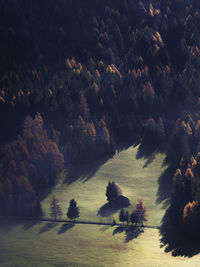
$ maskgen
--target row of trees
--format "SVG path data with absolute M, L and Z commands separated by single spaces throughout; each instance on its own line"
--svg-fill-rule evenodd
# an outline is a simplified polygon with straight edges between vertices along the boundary
M 119 215 L 119 221 L 124 222 L 122 223 L 126 222 L 128 223 L 130 222 L 134 224 L 142 225 L 143 227 L 143 222 L 146 221 L 147 221 L 147 216 L 148 216 L 146 212 L 146 208 L 143 204 L 142 200 L 139 200 L 137 204 L 136 202 L 136 208 L 130 215 L 129 212 L 124 210 L 125 209 L 121 209 Z
M 143 225 L 143 222 L 147 220 L 146 217 L 147 217 L 146 208 L 143 203 L 142 200 L 139 200 L 136 204 L 136 208 L 131 214 L 123 209 L 120 210 L 119 217 L 119 221 L 124 222 L 130 223 L 129 222 L 136 224 L 140 224 Z M 106 189 L 106 194 L 107 200 L 111 205 L 114 204 L 118 205 L 120 208 L 121 204 L 122 206 L 126 206 L 130 205 L 130 203 L 128 199 L 124 197 L 122 197 L 122 191 L 119 185 L 119 184 L 114 181 L 110 182 L 109 180 L 109 182 Z
M 58 219 L 56 218 L 62 216 L 62 211 L 60 206 L 59 201 L 55 196 L 53 196 L 50 205 L 50 214 L 52 218 L 53 216 L 54 220 Z M 79 207 L 78 207 L 76 202 L 73 198 L 72 200 L 70 200 L 68 209 L 66 214 L 69 219 L 73 219 L 74 220 L 79 217 Z
M 123 209 L 120 210 L 119 217 L 119 221 L 128 223 L 130 222 L 134 224 L 142 225 L 143 227 L 143 222 L 147 220 L 147 217 L 146 208 L 143 203 L 142 200 L 138 200 L 137 204 L 136 202 L 136 207 L 131 214 Z M 122 194 L 122 191 L 117 183 L 113 181 L 114 182 L 109 182 L 106 191 L 107 200 L 111 203 L 117 201 Z M 50 214 L 56 221 L 56 218 L 62 216 L 62 211 L 60 206 L 59 201 L 55 196 L 53 196 L 50 203 Z M 80 213 L 79 212 L 79 208 L 76 202 L 73 198 L 72 200 L 70 200 L 68 209 L 66 214 L 69 219 L 74 219 L 74 220 L 79 217 Z M 118 206 L 122 203 L 117 202 Z

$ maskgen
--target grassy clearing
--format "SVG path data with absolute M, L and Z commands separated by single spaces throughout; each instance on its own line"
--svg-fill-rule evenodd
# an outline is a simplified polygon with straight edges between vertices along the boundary
M 64 266 L 77 267 L 93 266 L 97 267 L 102 266 L 113 266 L 117 267 L 128 266 L 134 267 L 141 266 L 145 267 L 174 266 L 199 266 L 200 262 L 200 256 L 196 256 L 191 258 L 172 257 L 170 253 L 165 253 L 164 248 L 160 248 L 159 233 L 157 229 L 147 229 L 135 239 L 128 241 L 127 236 L 125 232 L 113 234 L 116 227 L 101 226 L 93 225 L 70 225 L 59 223 L 41 222 L 35 223 L 30 221 L 18 222 L 14 222 L 2 220 L 0 223 L 0 266 L 5 267 L 29 267 Z M 101 165 L 95 164 L 88 166 L 81 167 L 84 174 L 80 176 L 80 166 L 71 178 L 75 181 L 68 185 L 67 180 L 63 183 L 58 184 L 47 197 L 43 200 L 42 204 L 47 216 L 49 211 L 49 202 L 53 193 L 59 198 L 63 211 L 65 214 L 70 199 L 75 198 L 80 206 L 81 220 L 100 220 L 96 214 L 99 208 L 106 203 L 105 189 L 109 180 L 114 180 L 119 183 L 123 191 L 124 195 L 130 199 L 133 205 L 129 207 L 130 211 L 134 208 L 137 199 L 141 197 L 147 207 L 149 215 L 149 219 L 148 224 L 155 225 L 159 225 L 161 219 L 164 213 L 161 205 L 156 205 L 156 196 L 158 188 L 157 180 L 165 169 L 161 167 L 164 159 L 164 155 L 157 154 L 147 167 L 143 168 L 146 164 L 146 160 L 142 159 L 136 160 L 137 148 L 129 148 L 119 153 L 119 155 Z M 117 213 L 108 219 L 119 218 Z M 101 219 L 107 221 L 107 218 Z M 64 213 L 63 217 L 66 218 Z
M 53 194 L 59 199 L 63 212 L 63 218 L 65 218 L 70 199 L 75 198 L 80 208 L 80 219 L 85 220 L 91 220 L 98 221 L 101 219 L 97 215 L 98 209 L 106 203 L 106 199 L 105 192 L 108 182 L 113 180 L 119 183 L 124 195 L 130 199 L 132 205 L 127 209 L 131 211 L 134 209 L 137 199 L 141 198 L 146 206 L 149 214 L 148 220 L 148 224 L 153 225 L 159 225 L 164 212 L 161 205 L 156 205 L 156 196 L 158 188 L 157 180 L 165 169 L 161 167 L 164 159 L 164 155 L 158 154 L 156 156 L 150 164 L 146 167 L 146 160 L 142 159 L 136 160 L 136 156 L 138 148 L 133 148 L 131 147 L 126 150 L 122 151 L 112 159 L 110 159 L 100 167 L 98 162 L 92 165 L 78 166 L 66 181 L 57 185 L 47 197 L 43 200 L 42 205 L 46 213 L 46 216 L 49 216 L 49 204 Z M 103 218 L 102 221 L 112 221 L 114 218 L 118 220 L 118 213 L 116 213 L 109 218 Z M 73 177 L 77 177 L 75 181 L 69 184 L 69 183 Z

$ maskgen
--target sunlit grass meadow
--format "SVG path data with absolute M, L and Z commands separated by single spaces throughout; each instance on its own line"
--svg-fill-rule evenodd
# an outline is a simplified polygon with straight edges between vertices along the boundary
M 160 248 L 160 241 L 159 230 L 153 229 L 146 229 L 136 238 L 132 240 L 127 240 L 125 232 L 113 234 L 116 227 L 105 226 L 69 224 L 46 222 L 40 222 L 36 223 L 29 221 L 8 221 L 3 219 L 0 223 L 0 266 L 4 267 L 9 266 L 13 267 L 44 266 L 92 266 L 96 267 L 101 266 L 116 266 L 118 267 L 131 266 L 135 267 L 140 266 L 149 267 L 170 266 L 200 266 L 200 256 L 196 256 L 192 258 L 171 257 L 171 253 L 165 253 L 164 248 Z M 162 167 L 164 155 L 158 154 L 147 165 L 145 159 L 136 159 L 137 149 L 131 147 L 122 151 L 112 159 L 110 159 L 103 164 L 97 163 L 83 167 L 78 166 L 74 174 L 70 174 L 67 180 L 63 179 L 47 196 L 42 202 L 42 205 L 47 217 L 49 217 L 49 203 L 53 194 L 59 199 L 63 212 L 63 219 L 65 219 L 69 200 L 75 198 L 80 208 L 80 220 L 99 221 L 101 219 L 97 215 L 98 209 L 106 203 L 105 191 L 108 181 L 114 180 L 119 183 L 124 195 L 129 198 L 132 204 L 128 209 L 132 211 L 138 198 L 142 199 L 147 207 L 149 215 L 147 225 L 160 225 L 160 221 L 165 211 L 162 207 L 162 204 L 157 205 L 156 203 L 158 188 L 158 178 L 164 171 L 166 167 Z M 109 218 L 101 218 L 102 221 L 112 221 L 114 217 L 118 221 L 118 212 Z M 80 173 L 85 173 L 81 177 Z
M 118 154 L 117 154 L 102 165 L 98 162 L 94 164 L 86 166 L 77 166 L 72 174 L 70 173 L 68 178 L 56 186 L 43 201 L 42 205 L 47 217 L 49 216 L 49 204 L 53 194 L 59 199 L 63 212 L 63 218 L 66 218 L 66 212 L 70 199 L 75 198 L 80 208 L 80 220 L 86 220 L 101 221 L 98 215 L 97 214 L 100 207 L 107 203 L 105 194 L 107 185 L 109 181 L 116 181 L 121 187 L 124 196 L 128 197 L 132 205 L 127 209 L 131 212 L 133 210 L 138 199 L 142 199 L 147 208 L 148 214 L 148 224 L 153 225 L 160 225 L 160 221 L 164 213 L 162 208 L 162 204 L 158 205 L 156 203 L 158 187 L 158 177 L 162 174 L 166 167 L 162 167 L 164 155 L 158 154 L 149 165 L 145 164 L 147 160 L 143 159 L 136 160 L 137 148 L 130 147 L 126 150 L 122 151 Z M 114 218 L 118 221 L 118 213 L 116 213 L 108 218 L 101 218 L 102 221 L 109 221 Z M 71 183 L 73 179 L 73 174 L 77 179 Z

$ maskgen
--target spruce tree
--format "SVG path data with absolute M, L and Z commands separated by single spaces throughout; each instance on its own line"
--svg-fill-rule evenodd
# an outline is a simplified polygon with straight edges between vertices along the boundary
M 67 213 L 67 217 L 70 219 L 74 219 L 75 220 L 78 216 L 79 218 L 79 207 L 78 207 L 76 202 L 73 198 L 71 201 L 70 199 L 69 206 Z
M 130 220 L 129 212 L 127 210 L 125 213 L 125 220 L 127 223 L 128 225 Z
M 121 209 L 119 215 L 119 221 L 123 222 L 123 225 L 125 220 L 126 222 L 126 215 L 124 209 Z

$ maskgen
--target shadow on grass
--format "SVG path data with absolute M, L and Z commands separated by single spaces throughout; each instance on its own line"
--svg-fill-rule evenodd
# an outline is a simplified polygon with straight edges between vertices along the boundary
M 100 215 L 102 217 L 108 217 L 110 216 L 119 210 L 123 208 L 129 207 L 130 203 L 129 199 L 124 196 L 119 196 L 117 200 L 110 202 L 109 202 L 105 204 L 101 207 L 100 208 L 98 211 L 97 215 Z
M 89 164 L 83 164 L 75 166 L 71 166 L 66 176 L 64 183 L 69 185 L 77 180 L 81 180 L 84 183 L 90 180 L 102 165 L 108 161 L 109 159 L 113 157 L 113 155 L 105 157 L 102 159 L 98 160 L 93 163 Z
M 49 223 L 45 223 L 45 225 L 39 230 L 39 234 L 41 234 L 50 230 L 58 225 L 58 223 L 51 222 Z
M 28 230 L 36 225 L 42 223 L 38 220 L 31 220 L 24 219 L 21 217 L 13 217 L 12 219 L 8 217 L 9 218 L 3 217 L 1 218 L 0 219 L 0 228 L 5 230 L 5 232 L 7 228 L 8 229 L 10 230 L 15 227 L 19 226 L 23 227 L 24 230 Z
M 116 148 L 116 152 L 117 154 L 123 151 L 124 150 L 126 150 L 134 145 L 135 146 L 133 141 L 128 141 L 130 142 L 123 142 L 118 144 Z
M 62 234 L 74 227 L 75 224 L 73 223 L 66 223 L 62 225 L 58 232 L 58 234 Z
M 178 256 L 191 257 L 192 257 L 197 254 L 200 253 L 200 241 L 191 239 L 189 237 L 185 236 L 180 226 L 173 226 L 172 219 L 170 215 L 170 209 L 168 209 L 163 219 L 162 225 L 160 229 L 160 234 L 161 238 L 160 240 L 161 244 L 160 247 L 164 247 L 167 253 L 171 252 L 174 257 Z
M 157 146 L 155 145 L 140 144 L 137 152 L 136 157 L 138 159 L 143 158 L 147 159 L 148 158 L 157 151 Z
M 148 167 L 148 165 L 152 163 L 155 158 L 155 154 L 158 152 L 162 152 L 162 149 L 158 149 L 158 146 L 156 145 L 147 145 L 141 144 L 138 149 L 138 151 L 136 155 L 136 159 L 139 159 L 144 158 L 146 161 L 143 167 L 144 168 Z
M 112 226 L 108 225 L 104 226 L 99 229 L 101 232 L 104 232 L 110 229 Z
M 163 208 L 167 208 L 171 196 L 172 182 L 172 178 L 174 173 L 174 169 L 169 164 L 169 159 L 168 161 L 166 156 L 163 162 L 162 167 L 168 166 L 166 169 L 158 179 L 158 190 L 157 195 L 156 204 L 163 204 Z M 159 152 L 163 154 L 166 150 L 166 148 L 163 144 L 163 146 L 154 145 L 150 146 L 142 144 L 139 147 L 136 157 L 136 159 L 144 158 L 146 161 L 143 167 L 144 168 L 148 167 L 148 165 L 152 163 L 155 158 L 155 154 Z
M 169 204 L 170 199 L 171 195 L 173 180 L 173 176 L 174 172 L 173 168 L 169 166 L 161 175 L 158 179 L 158 188 L 157 195 L 156 204 L 163 204 L 163 208 L 167 208 L 167 207 Z
M 144 229 L 142 227 L 133 225 L 126 225 L 124 226 L 119 226 L 114 229 L 113 234 L 114 235 L 122 233 L 125 233 L 125 243 L 127 243 L 133 240 L 134 239 L 136 239 L 140 234 L 144 232 Z
M 23 226 L 24 230 L 28 230 L 36 225 L 41 223 L 41 221 L 37 220 L 31 220 L 29 221 L 24 221 Z
M 65 179 L 64 182 L 66 184 L 70 184 L 76 181 L 76 180 L 80 180 L 84 183 L 90 180 L 102 165 L 106 163 L 109 159 L 115 158 L 120 152 L 127 149 L 133 145 L 133 142 L 125 142 L 127 143 L 122 143 L 118 145 L 117 145 L 115 153 L 104 157 L 92 163 L 75 165 L 75 166 L 72 165 L 69 169 Z

